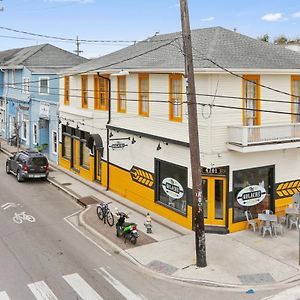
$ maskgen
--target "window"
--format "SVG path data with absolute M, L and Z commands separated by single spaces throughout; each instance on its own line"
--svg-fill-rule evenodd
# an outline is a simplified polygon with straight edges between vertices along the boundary
M 15 71 L 13 68 L 11 71 L 11 86 L 14 87 L 15 87 L 15 81 L 16 83 L 15 76 Z
M 38 141 L 38 129 L 37 124 L 33 124 L 33 144 L 36 145 L 37 145 Z
M 53 154 L 57 154 L 58 152 L 58 142 L 57 131 L 52 131 L 52 150 Z
M 260 79 L 259 75 L 247 75 L 243 76 L 243 126 L 249 126 L 260 125 L 260 88 L 259 83 L 260 85 Z
M 26 94 L 30 93 L 29 92 L 29 78 L 25 77 L 23 79 L 22 92 Z
M 81 78 L 81 96 L 82 108 L 88 108 L 88 79 L 87 75 L 82 75 Z
M 49 94 L 49 78 L 40 78 L 39 81 L 39 93 L 42 94 Z
M 291 94 L 293 95 L 291 101 L 292 99 L 292 108 L 291 110 L 292 114 L 299 114 L 297 115 L 292 115 L 292 122 L 295 123 L 299 123 L 300 121 L 300 76 L 292 76 L 291 79 L 291 89 L 292 87 Z
M 146 74 L 140 74 L 139 77 L 139 114 L 143 116 L 149 116 L 149 76 Z
M 27 115 L 23 115 L 22 126 L 22 138 L 23 140 L 27 140 L 28 134 L 28 117 Z
M 71 137 L 66 135 L 63 135 L 63 152 L 62 150 L 63 154 L 62 152 L 64 158 L 70 160 L 71 158 Z
M 69 95 L 70 89 L 70 80 L 69 76 L 65 76 L 64 79 L 64 105 L 69 105 L 70 103 L 70 93 Z
M 104 78 L 95 75 L 94 80 L 94 108 L 100 110 L 108 110 L 108 92 L 109 80 L 110 80 L 107 76 L 103 75 Z
M 171 209 L 176 211 L 182 214 L 186 215 L 187 209 L 187 202 L 188 198 L 187 195 L 188 191 L 187 184 L 187 168 L 182 166 L 177 165 L 164 161 L 156 159 L 155 162 L 155 179 L 156 185 L 155 189 L 156 201 Z
M 169 85 L 170 97 L 169 101 L 170 101 L 169 109 L 170 120 L 180 122 L 182 122 L 182 75 L 170 75 L 169 80 Z
M 90 155 L 90 149 L 87 147 L 85 142 L 81 142 L 81 166 L 87 169 L 89 169 L 90 165 L 89 159 Z
M 124 76 L 119 76 L 118 79 L 118 112 L 126 113 L 126 77 Z

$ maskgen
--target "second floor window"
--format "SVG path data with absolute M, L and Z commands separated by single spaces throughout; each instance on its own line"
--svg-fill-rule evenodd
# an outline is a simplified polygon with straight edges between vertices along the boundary
M 108 110 L 108 97 L 109 95 L 108 90 L 109 82 L 109 78 L 105 76 L 102 77 L 95 75 L 94 80 L 94 108 L 100 110 Z
M 29 92 L 29 79 L 28 77 L 24 77 L 23 79 L 22 92 L 26 94 L 30 93 Z
M 292 122 L 295 123 L 299 123 L 300 121 L 300 76 L 292 76 L 291 79 L 291 89 L 292 87 L 291 94 L 293 95 L 292 98 Z
M 122 112 L 125 113 L 126 111 L 126 77 L 124 76 L 119 76 L 118 79 L 118 112 Z
M 260 125 L 260 88 L 259 83 L 260 85 L 260 79 L 259 75 L 244 75 L 243 78 L 243 126 L 249 126 Z
M 64 79 L 64 105 L 69 105 L 70 103 L 70 85 L 69 76 L 65 76 Z
M 47 78 L 40 78 L 39 83 L 39 93 L 42 94 L 49 94 L 49 79 Z
M 82 75 L 81 78 L 81 96 L 82 108 L 88 108 L 88 79 L 87 75 Z
M 169 85 L 170 95 L 169 99 L 170 103 L 169 107 L 170 109 L 169 113 L 170 115 L 170 120 L 180 122 L 182 121 L 182 75 L 177 74 L 179 75 L 170 75 L 169 80 Z
M 149 76 L 146 74 L 142 74 L 140 75 L 139 76 L 139 114 L 143 116 L 149 116 Z

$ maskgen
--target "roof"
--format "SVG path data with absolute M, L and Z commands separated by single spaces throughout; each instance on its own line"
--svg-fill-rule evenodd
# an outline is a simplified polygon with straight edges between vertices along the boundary
M 194 59 L 194 68 L 216 68 L 218 67 L 207 59 L 213 60 L 216 63 L 225 68 L 238 69 L 300 69 L 300 55 L 292 51 L 276 45 L 261 41 L 221 27 L 213 27 L 210 28 L 191 30 Z M 167 34 L 154 36 L 154 37 L 101 57 L 76 66 L 67 71 L 71 73 L 82 72 L 88 72 L 92 70 L 109 69 L 122 69 L 155 70 L 159 69 L 163 70 L 180 69 L 184 70 L 184 60 L 182 52 L 182 43 L 181 32 Z
M 69 68 L 87 61 L 87 59 L 76 55 L 72 53 L 62 49 L 54 46 L 50 44 L 42 44 L 42 45 L 20 48 L 16 49 L 12 49 L 0 52 L 0 67 L 10 67 L 25 66 L 29 69 L 37 69 L 42 73 L 46 71 L 51 67 L 52 69 L 58 68 L 58 70 Z

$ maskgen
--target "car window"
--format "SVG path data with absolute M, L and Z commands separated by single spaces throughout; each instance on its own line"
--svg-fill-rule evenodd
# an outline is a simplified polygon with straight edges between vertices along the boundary
M 47 159 L 44 157 L 34 157 L 30 159 L 29 162 L 32 165 L 39 166 L 43 166 L 47 165 Z

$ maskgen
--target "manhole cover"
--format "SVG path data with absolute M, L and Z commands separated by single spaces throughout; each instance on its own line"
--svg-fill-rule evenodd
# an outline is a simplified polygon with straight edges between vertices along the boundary
M 265 284 L 274 283 L 275 281 L 273 277 L 272 277 L 270 273 L 259 273 L 255 274 L 251 274 L 239 275 L 238 277 L 241 282 L 241 283 L 249 285 L 250 284 Z
M 146 266 L 153 270 L 159 272 L 169 275 L 171 275 L 179 269 L 173 266 L 157 260 L 153 260 L 155 261 L 152 261 Z
M 100 201 L 95 198 L 96 197 L 90 196 L 86 196 L 88 197 L 83 197 L 79 199 L 80 202 L 86 205 L 89 205 L 94 204 L 99 202 Z
M 67 186 L 72 185 L 72 183 L 62 183 L 62 185 Z

